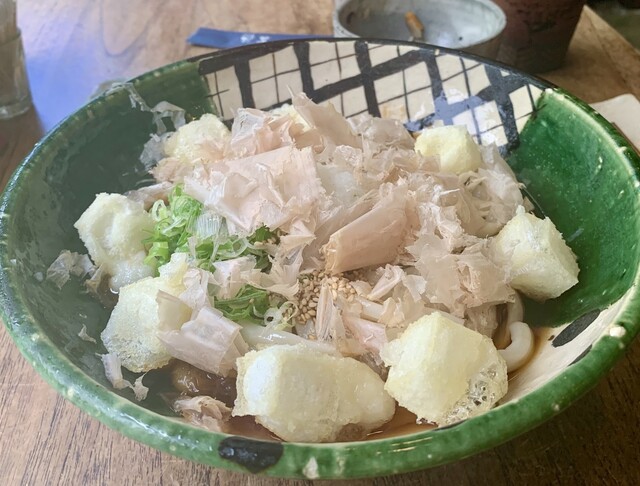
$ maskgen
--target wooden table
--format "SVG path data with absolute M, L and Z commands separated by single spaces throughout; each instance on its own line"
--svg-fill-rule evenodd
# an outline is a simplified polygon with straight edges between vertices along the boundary
M 11 172 L 39 138 L 58 121 L 84 103 L 102 80 L 131 77 L 164 64 L 207 51 L 187 45 L 185 38 L 198 26 L 213 26 L 225 29 L 324 34 L 331 32 L 331 0 L 282 0 L 267 2 L 255 0 L 166 0 L 160 3 L 141 0 L 60 0 L 54 1 L 20 0 L 20 16 L 36 110 L 9 122 L 0 122 L 0 177 L 3 186 Z M 95 421 L 56 394 L 26 363 L 0 325 L 0 485 L 166 484 L 187 485 L 212 484 L 288 485 L 309 483 L 267 479 L 226 472 L 175 458 L 128 439 Z M 454 464 L 427 471 L 374 480 L 352 481 L 353 485 L 484 484 L 640 484 L 638 441 L 640 428 L 640 342 L 636 341 L 625 357 L 595 389 L 559 417 L 509 443 Z M 640 54 L 589 9 L 585 10 L 563 68 L 543 76 L 591 103 L 630 91 L 640 98 Z

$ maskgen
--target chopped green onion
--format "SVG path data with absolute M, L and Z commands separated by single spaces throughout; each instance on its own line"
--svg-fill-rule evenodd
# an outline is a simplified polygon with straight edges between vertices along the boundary
M 152 235 L 143 242 L 150 246 L 147 257 L 145 259 L 145 263 L 157 268 L 169 262 L 171 255 L 177 251 L 188 251 L 188 239 L 192 234 L 195 221 L 202 211 L 203 205 L 195 199 L 183 193 L 182 186 L 176 186 L 168 196 L 168 206 L 161 200 L 155 201 L 150 213 L 156 223 Z
M 152 235 L 143 242 L 149 247 L 145 263 L 157 269 L 168 262 L 174 252 L 190 252 L 193 247 L 197 266 L 212 271 L 214 262 L 227 260 L 243 256 L 252 255 L 256 260 L 256 268 L 262 271 L 269 271 L 271 264 L 268 253 L 256 243 L 273 239 L 277 240 L 276 234 L 264 226 L 256 230 L 254 234 L 247 237 L 229 235 L 223 217 L 205 211 L 202 203 L 183 192 L 182 186 L 177 185 L 168 196 L 168 205 L 161 200 L 155 202 L 150 212 L 155 224 Z
M 222 312 L 225 317 L 235 322 L 250 322 L 258 324 L 263 324 L 263 319 L 265 314 L 272 305 L 269 293 L 265 290 L 259 289 L 250 285 L 244 285 L 238 292 L 234 298 L 218 300 L 214 301 L 214 307 Z

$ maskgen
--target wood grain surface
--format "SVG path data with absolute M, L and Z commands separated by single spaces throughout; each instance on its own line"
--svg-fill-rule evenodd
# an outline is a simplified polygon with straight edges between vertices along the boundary
M 147 0 L 19 0 L 19 21 L 23 34 L 36 109 L 14 120 L 0 122 L 0 180 L 3 186 L 12 171 L 43 133 L 85 102 L 103 80 L 131 77 L 164 64 L 208 51 L 189 46 L 184 39 L 199 26 L 243 30 L 326 34 L 331 32 L 331 0 L 278 0 L 269 2 L 256 0 L 170 0 L 152 2 Z M 0 325 L 0 485 L 192 485 L 297 485 L 311 482 L 278 480 L 226 472 L 170 456 L 135 442 L 107 428 L 58 396 L 26 363 Z M 455 484 L 466 485 L 531 484 L 640 484 L 638 441 L 640 431 L 640 343 L 637 339 L 627 354 L 599 385 L 562 415 L 508 443 L 459 462 L 427 471 L 371 480 L 351 481 L 352 485 L 386 485 Z M 543 76 L 591 103 L 630 91 L 640 98 L 640 54 L 589 9 L 585 9 L 564 67 Z

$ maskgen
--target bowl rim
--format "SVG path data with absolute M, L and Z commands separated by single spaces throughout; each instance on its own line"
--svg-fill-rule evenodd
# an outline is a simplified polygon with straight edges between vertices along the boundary
M 242 447 L 252 447 L 262 444 L 279 444 L 280 460 L 265 469 L 250 471 L 272 476 L 291 478 L 314 478 L 313 470 L 304 468 L 312 459 L 322 466 L 319 478 L 359 478 L 407 472 L 436 466 L 464 458 L 505 442 L 531 429 L 561 412 L 598 382 L 624 353 L 630 342 L 640 331 L 640 273 L 636 267 L 635 281 L 622 299 L 623 304 L 612 320 L 612 325 L 621 325 L 626 331 L 621 337 L 604 334 L 584 357 L 544 385 L 518 399 L 499 406 L 484 414 L 449 427 L 390 438 L 367 441 L 321 444 L 283 443 L 244 439 Z M 108 92 L 92 100 L 60 123 L 39 142 L 12 175 L 0 199 L 0 308 L 0 314 L 10 335 L 23 355 L 43 378 L 64 397 L 92 416 L 126 436 L 168 453 L 199 462 L 236 471 L 249 472 L 246 467 L 222 457 L 219 453 L 229 435 L 209 432 L 159 414 L 114 393 L 78 368 L 49 340 L 33 317 L 12 276 L 13 268 L 7 247 L 8 217 L 12 212 L 22 183 L 38 163 L 46 160 L 46 148 L 71 126 L 81 124 L 89 109 L 109 102 Z M 640 158 L 613 126 L 587 105 L 564 91 L 554 88 L 550 93 L 569 105 L 577 116 L 583 117 L 620 153 L 620 159 L 636 182 L 636 198 L 640 199 Z M 385 40 L 348 38 L 273 42 L 268 44 L 285 46 L 297 43 L 326 42 L 364 42 L 370 44 L 401 45 L 442 52 L 496 66 L 548 87 L 552 85 L 515 69 L 462 52 L 418 43 Z M 201 55 L 167 65 L 132 79 L 133 84 L 170 72 L 195 67 L 198 60 L 227 56 L 260 46 L 245 46 Z

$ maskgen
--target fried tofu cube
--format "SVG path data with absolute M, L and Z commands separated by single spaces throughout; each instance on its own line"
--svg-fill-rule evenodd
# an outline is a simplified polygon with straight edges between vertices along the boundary
M 385 388 L 398 403 L 415 414 L 421 420 L 444 426 L 475 416 L 490 409 L 507 392 L 507 374 L 506 363 L 497 351 L 491 339 L 465 327 L 436 311 L 412 323 L 400 336 L 383 347 L 380 354 L 385 364 L 390 367 Z
M 148 277 L 121 288 L 118 301 L 101 336 L 103 342 L 108 352 L 118 356 L 123 366 L 132 372 L 144 372 L 164 366 L 170 361 L 172 357 L 157 336 L 160 325 L 158 310 L 157 294 L 160 290 L 177 297 L 186 289 L 181 280 L 187 268 L 186 254 L 175 254 L 172 258 L 171 262 L 160 268 L 161 276 L 153 278 Z
M 219 118 L 211 114 L 205 114 L 198 119 L 184 125 L 177 130 L 165 143 L 164 149 L 167 156 L 177 158 L 183 163 L 188 164 L 200 159 L 205 162 L 214 162 L 220 159 L 223 153 L 225 146 L 230 138 L 230 131 Z
M 86 247 L 94 263 L 111 276 L 111 286 L 114 290 L 153 274 L 153 268 L 143 263 L 147 253 L 142 241 L 149 236 L 154 226 L 152 218 L 144 209 L 141 203 L 132 200 L 122 195 L 101 193 L 97 195 L 94 201 L 85 211 L 74 225 Z
M 478 169 L 482 164 L 482 158 L 478 148 L 465 126 L 444 126 L 425 129 L 417 138 L 415 144 L 415 151 L 426 157 L 438 157 L 441 171 L 459 174 Z
M 359 427 L 364 434 L 390 420 L 395 410 L 395 401 L 385 392 L 383 380 L 366 365 L 353 359 L 330 355 L 310 348 L 306 344 L 273 346 L 257 351 L 252 351 L 237 360 L 238 373 L 237 386 L 238 394 L 233 411 L 234 416 L 253 415 L 256 421 L 284 440 L 303 442 L 324 442 L 336 440 L 346 425 Z
M 531 298 L 540 301 L 557 297 L 578 283 L 579 269 L 575 255 L 565 242 L 561 234 L 549 218 L 540 219 L 520 208 L 517 213 L 502 229 L 490 244 L 495 260 L 504 263 L 509 269 L 509 282 L 511 286 Z

